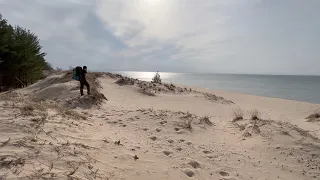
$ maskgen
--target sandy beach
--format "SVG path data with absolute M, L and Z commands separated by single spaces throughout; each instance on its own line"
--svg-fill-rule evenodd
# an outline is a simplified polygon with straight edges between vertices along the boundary
M 89 82 L 93 88 L 92 95 L 79 96 L 79 82 L 71 80 L 70 73 L 57 73 L 26 88 L 0 94 L 0 130 L 0 179 L 89 179 L 134 180 L 148 179 L 159 180 L 169 179 L 174 180 L 196 179 L 201 180 L 266 180 L 297 180 L 320 179 L 320 118 L 317 116 L 306 118 L 320 110 L 320 105 L 289 100 L 210 90 L 187 86 L 168 84 L 154 84 L 107 73 L 89 73 Z

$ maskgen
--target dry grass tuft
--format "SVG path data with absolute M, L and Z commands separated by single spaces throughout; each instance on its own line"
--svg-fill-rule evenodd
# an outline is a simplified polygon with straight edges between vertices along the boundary
M 315 111 L 313 114 L 309 115 L 306 119 L 307 119 L 307 122 L 316 122 L 320 121 L 320 111 L 319 113 L 320 110 Z
M 214 124 L 210 121 L 210 117 L 209 116 L 205 116 L 200 118 L 200 123 L 202 124 L 206 124 L 211 126 Z
M 183 115 L 183 118 L 189 119 L 187 118 L 192 118 L 193 115 L 191 113 L 187 112 L 184 117 Z
M 7 101 L 13 101 L 19 98 L 20 97 L 18 93 L 14 91 L 7 91 L 9 92 L 5 92 L 1 94 L 0 95 L 0 100 Z
M 140 89 L 139 92 L 145 95 L 150 96 L 156 96 L 155 93 L 153 93 L 148 90 L 144 88 L 142 89 Z
M 224 99 L 223 97 L 217 96 L 213 94 L 207 93 L 202 93 L 207 100 L 214 102 L 216 102 L 224 104 L 233 104 L 235 103 L 229 100 Z
M 135 80 L 131 78 L 125 77 L 123 77 L 121 78 L 115 82 L 117 84 L 121 86 L 124 85 L 134 85 L 135 84 Z
M 20 108 L 22 114 L 25 115 L 33 115 L 33 113 L 35 109 L 36 108 L 32 105 L 34 104 L 27 104 L 23 106 Z
M 260 112 L 256 109 L 255 109 L 250 112 L 251 120 L 260 120 Z
M 240 121 L 238 120 L 243 120 L 244 118 L 244 114 L 242 109 L 238 107 L 239 108 L 234 109 L 233 114 L 233 122 Z
M 93 100 L 93 104 L 96 105 L 100 105 L 104 100 L 108 100 L 107 99 L 103 94 L 99 92 L 99 88 L 101 88 L 100 83 L 97 79 L 103 75 L 100 73 L 91 73 L 90 75 L 89 73 L 88 79 L 91 83 L 91 93 L 89 97 Z
M 40 168 L 40 169 L 33 171 L 33 174 L 29 176 L 28 175 L 28 179 L 32 180 L 35 179 L 54 179 L 56 176 L 56 174 L 49 171 L 52 171 L 50 170 L 47 172 L 44 171 L 44 168 Z
M 246 129 L 247 124 L 238 124 L 237 122 L 233 122 L 234 125 L 239 128 L 240 131 L 242 131 Z
M 88 118 L 82 114 L 78 113 L 78 112 L 66 107 L 61 106 L 57 104 L 54 104 L 43 101 L 37 101 L 33 102 L 30 102 L 25 105 L 21 107 L 21 113 L 24 115 L 37 115 L 42 117 L 40 118 L 33 119 L 33 120 L 36 124 L 36 129 L 39 128 L 40 125 L 44 123 L 48 116 L 47 110 L 50 109 L 52 109 L 56 111 L 61 115 L 64 117 L 68 117 L 74 119 L 80 119 L 85 120 Z
M 21 166 L 21 167 L 25 165 L 25 159 L 19 157 L 5 156 L 1 156 L 0 159 L 0 169 L 3 168 L 9 169 L 13 167 L 20 166 Z
M 61 107 L 60 109 L 59 107 L 59 111 L 63 114 L 61 115 L 66 116 L 73 119 L 79 119 L 86 120 L 87 118 L 87 117 L 81 114 L 76 111 L 66 108 Z
M 252 132 L 256 134 L 260 134 L 261 131 L 258 125 L 256 124 L 255 123 L 252 127 Z
M 184 128 L 190 130 L 188 131 L 193 131 L 192 120 L 186 120 L 184 126 Z
M 71 176 L 75 174 L 79 168 L 79 167 L 84 163 L 80 162 L 76 165 L 72 164 L 74 163 L 69 162 L 68 164 L 71 168 L 71 170 L 67 175 L 67 176 Z
M 288 134 L 291 131 L 295 131 L 301 135 L 301 136 L 306 138 L 310 138 L 315 141 L 319 143 L 320 143 L 320 139 L 316 136 L 310 133 L 310 131 L 305 130 L 301 128 L 296 125 L 291 124 L 288 122 L 274 122 L 277 124 L 281 126 L 282 127 L 289 129 L 289 130 Z
M 165 89 L 166 88 L 170 91 L 175 91 L 176 87 L 175 85 L 171 84 L 164 84 Z

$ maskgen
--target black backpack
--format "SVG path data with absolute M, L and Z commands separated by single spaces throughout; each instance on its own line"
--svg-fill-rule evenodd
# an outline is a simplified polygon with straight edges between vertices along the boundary
M 77 67 L 73 69 L 73 75 L 72 79 L 79 81 L 80 81 L 82 71 L 82 67 L 78 66 Z

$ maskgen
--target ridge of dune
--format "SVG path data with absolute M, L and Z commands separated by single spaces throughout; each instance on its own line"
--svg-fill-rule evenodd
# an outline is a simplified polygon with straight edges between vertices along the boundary
M 0 94 L 0 130 L 0 179 L 126 179 L 130 180 L 153 179 L 215 179 L 219 180 L 224 179 L 234 180 L 241 179 L 320 179 L 320 122 L 317 116 L 312 122 L 305 119 L 318 109 L 320 105 L 308 103 L 218 91 L 213 91 L 192 87 L 150 83 L 109 73 L 89 73 L 89 81 L 94 89 L 93 95 L 80 97 L 78 83 L 72 80 L 69 73 L 50 76 L 24 89 Z M 243 118 L 235 118 L 234 115 L 243 115 Z M 256 118 L 251 118 L 255 112 Z

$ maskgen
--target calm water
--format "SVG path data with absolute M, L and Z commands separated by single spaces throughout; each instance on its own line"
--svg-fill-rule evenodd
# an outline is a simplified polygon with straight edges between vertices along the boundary
M 257 95 L 261 96 L 272 97 L 302 101 L 320 104 L 320 76 L 299 76 L 277 75 L 243 75 L 221 74 L 206 74 L 184 73 L 175 73 L 159 72 L 163 82 L 188 85 L 217 90 L 222 90 Z M 150 81 L 155 73 L 153 72 L 129 72 L 115 72 L 123 75 L 141 80 Z

